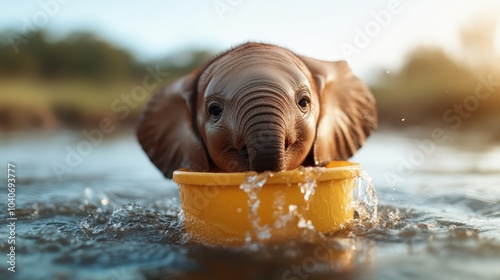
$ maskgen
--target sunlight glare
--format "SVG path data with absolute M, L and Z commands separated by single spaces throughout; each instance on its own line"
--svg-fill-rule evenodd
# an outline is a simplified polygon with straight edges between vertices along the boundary
M 498 53 L 500 54 L 500 23 L 497 24 L 495 39 L 495 46 Z

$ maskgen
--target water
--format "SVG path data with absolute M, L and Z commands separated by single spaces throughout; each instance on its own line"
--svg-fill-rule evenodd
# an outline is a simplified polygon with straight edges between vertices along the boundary
M 53 162 L 67 163 L 65 158 L 82 142 L 78 133 L 20 133 L 0 136 L 0 182 L 6 182 L 6 160 L 15 162 L 17 179 L 16 204 L 16 273 L 7 272 L 8 236 L 7 226 L 0 227 L 0 279 L 496 279 L 500 278 L 500 144 L 471 149 L 470 145 L 426 146 L 394 133 L 380 132 L 373 137 L 354 159 L 362 164 L 365 170 L 373 179 L 379 201 L 376 219 L 364 219 L 360 210 L 360 221 L 350 229 L 328 236 L 273 245 L 239 248 L 225 248 L 191 243 L 181 227 L 177 187 L 170 181 L 164 179 L 144 155 L 132 136 L 126 133 L 86 148 L 81 144 L 81 163 L 74 157 L 59 181 L 53 169 Z M 368 213 L 372 210 L 366 191 L 358 194 Z M 7 189 L 0 189 L 0 207 L 7 209 Z M 303 185 L 303 193 L 311 195 L 314 189 Z M 0 219 L 6 221 L 6 212 L 1 210 Z
M 248 175 L 243 183 L 240 185 L 240 189 L 247 193 L 248 197 L 249 216 L 247 217 L 250 219 L 252 227 L 256 232 L 257 240 L 265 240 L 269 239 L 271 234 L 267 225 L 260 227 L 260 218 L 258 214 L 258 210 L 260 205 L 260 201 L 258 195 L 259 190 L 263 187 L 269 176 L 272 176 L 272 174 L 268 172 L 264 172 L 260 174 Z M 249 231 L 244 241 L 248 244 L 252 244 L 253 240 Z

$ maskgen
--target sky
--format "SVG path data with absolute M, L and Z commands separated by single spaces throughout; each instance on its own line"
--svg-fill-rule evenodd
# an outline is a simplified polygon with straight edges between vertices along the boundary
M 490 17 L 496 19 L 500 13 L 500 1 L 488 0 L 435 1 L 425 0 L 367 0 L 349 1 L 295 0 L 174 0 L 128 1 L 110 0 L 106 1 L 60 0 L 16 1 L 0 0 L 0 31 L 10 29 L 22 34 L 31 26 L 47 30 L 56 38 L 77 31 L 89 31 L 128 50 L 141 61 L 150 61 L 186 48 L 207 48 L 219 52 L 247 41 L 256 41 L 276 44 L 290 49 L 300 54 L 326 60 L 348 60 L 354 71 L 363 77 L 368 77 L 376 70 L 392 71 L 402 64 L 407 53 L 418 46 L 441 46 L 454 55 L 459 55 L 459 30 L 471 24 L 478 18 Z M 500 52 L 500 27 L 496 46 Z

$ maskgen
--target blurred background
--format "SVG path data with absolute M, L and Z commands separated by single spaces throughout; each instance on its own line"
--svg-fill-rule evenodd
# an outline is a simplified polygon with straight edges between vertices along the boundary
M 396 129 L 402 133 L 418 134 L 427 138 L 435 127 L 463 135 L 457 138 L 490 141 L 500 141 L 500 59 L 499 3 L 495 1 L 390 1 L 358 1 L 354 4 L 346 1 L 328 3 L 324 1 L 272 1 L 219 0 L 201 1 L 149 1 L 142 3 L 115 1 L 42 0 L 17 2 L 1 1 L 0 20 L 0 131 L 39 130 L 74 130 L 97 128 L 104 117 L 109 118 L 120 129 L 132 129 L 142 107 L 152 92 L 175 79 L 201 66 L 215 54 L 246 41 L 256 41 L 276 44 L 301 54 L 325 60 L 348 60 L 355 73 L 365 81 L 373 91 L 378 102 L 381 129 Z M 134 93 L 149 73 L 157 71 L 151 86 L 140 94 Z
M 6 162 L 11 161 L 16 167 L 16 241 L 19 272 L 14 277 L 5 269 L 0 269 L 0 279 L 181 279 L 184 274 L 203 275 L 194 279 L 223 279 L 205 274 L 232 271 L 239 277 L 243 274 L 278 279 L 294 264 L 306 263 L 313 251 L 297 243 L 290 251 L 256 250 L 251 252 L 187 246 L 181 218 L 177 186 L 155 168 L 139 145 L 133 132 L 142 107 L 156 90 L 205 63 L 216 54 L 248 41 L 273 43 L 303 55 L 325 60 L 347 60 L 353 70 L 372 90 L 378 103 L 380 127 L 352 160 L 360 163 L 373 180 L 379 200 L 379 228 L 361 230 L 340 238 L 352 260 L 345 266 L 335 264 L 325 273 L 321 264 L 309 279 L 347 279 L 350 272 L 361 275 L 360 279 L 499 279 L 500 239 L 500 10 L 500 1 L 488 0 L 364 0 L 352 1 L 294 0 L 193 0 L 109 1 L 46 0 L 0 1 L 0 165 L 0 182 L 7 182 Z M 8 227 L 0 227 L 0 252 L 8 254 Z M 1 200 L 7 199 L 6 188 L 0 188 Z M 1 211 L 0 219 L 6 219 L 7 212 Z M 377 203 L 370 191 L 370 203 Z

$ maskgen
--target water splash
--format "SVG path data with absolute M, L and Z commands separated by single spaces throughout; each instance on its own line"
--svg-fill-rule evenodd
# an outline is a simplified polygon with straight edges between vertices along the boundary
M 244 190 L 248 194 L 249 217 L 252 227 L 252 232 L 247 232 L 245 240 L 246 244 L 251 247 L 258 242 L 269 240 L 273 237 L 272 232 L 286 227 L 293 226 L 303 230 L 303 236 L 306 236 L 315 231 L 311 221 L 304 218 L 302 213 L 309 209 L 310 198 L 315 192 L 317 185 L 316 180 L 323 172 L 325 168 L 313 167 L 301 167 L 299 174 L 304 177 L 304 182 L 299 184 L 299 187 L 306 203 L 302 205 L 289 204 L 286 213 L 284 208 L 285 202 L 285 193 L 280 193 L 275 197 L 274 204 L 275 209 L 274 214 L 276 218 L 274 224 L 268 225 L 261 225 L 258 213 L 260 202 L 258 195 L 259 191 L 269 178 L 275 175 L 271 172 L 266 172 L 258 174 L 251 174 L 245 178 L 245 181 L 240 185 L 240 189 Z M 255 236 L 255 240 L 251 237 Z
M 258 214 L 258 210 L 260 203 L 258 196 L 259 191 L 266 182 L 269 177 L 273 177 L 271 172 L 262 172 L 264 173 L 254 174 L 248 175 L 245 180 L 239 187 L 248 195 L 249 219 L 256 234 L 258 240 L 265 240 L 270 238 L 271 236 L 268 225 L 260 226 L 260 218 Z M 248 244 L 252 242 L 252 238 L 251 233 L 247 233 L 245 240 Z
M 315 193 L 317 186 L 317 180 L 326 169 L 322 167 L 299 167 L 299 174 L 303 177 L 303 182 L 299 183 L 298 185 L 304 198 L 305 204 L 298 206 L 293 207 L 290 204 L 289 211 L 289 215 L 297 218 L 298 220 L 296 224 L 297 228 L 303 229 L 302 236 L 308 239 L 312 238 L 310 234 L 316 232 L 314 226 L 310 220 L 304 218 L 302 214 L 309 210 L 310 203 L 310 199 Z
M 102 191 L 98 190 L 96 190 L 90 187 L 86 187 L 83 192 L 82 199 L 83 197 L 83 203 L 86 205 L 90 205 L 90 204 L 94 205 L 105 206 L 109 205 L 111 202 L 109 195 Z M 112 205 L 115 206 L 117 205 Z
M 302 236 L 304 241 L 312 241 L 319 234 L 310 220 L 306 219 L 303 214 L 308 211 L 311 197 L 314 196 L 317 186 L 317 180 L 324 172 L 326 168 L 316 167 L 300 167 L 299 172 L 303 179 L 298 185 L 303 197 L 305 203 L 299 205 L 291 204 L 285 207 L 285 193 L 283 192 L 277 194 L 274 199 L 274 212 L 275 220 L 274 224 L 268 225 L 261 225 L 258 211 L 260 204 L 258 193 L 269 177 L 275 175 L 271 172 L 259 174 L 251 174 L 246 178 L 244 183 L 240 185 L 240 189 L 244 190 L 248 195 L 249 217 L 253 230 L 252 232 L 248 232 L 246 238 L 246 243 L 251 244 L 255 241 L 263 241 L 271 239 L 273 232 L 279 232 L 279 230 L 288 227 L 294 227 L 302 230 Z M 371 178 L 368 174 L 363 171 L 359 174 L 355 175 L 353 194 L 353 207 L 358 217 L 356 225 L 364 228 L 374 227 L 378 225 L 378 199 Z M 252 240 L 252 236 L 256 236 L 256 240 Z
M 298 184 L 302 194 L 304 194 L 304 199 L 306 202 L 307 208 L 309 205 L 309 200 L 312 195 L 314 195 L 317 185 L 317 180 L 325 170 L 325 168 L 317 167 L 300 167 L 299 170 L 299 174 L 304 178 L 304 182 Z
M 378 226 L 379 221 L 378 212 L 378 206 L 379 202 L 373 182 L 372 178 L 364 171 L 362 170 L 360 174 L 356 177 L 355 182 L 355 187 L 353 193 L 353 207 L 355 210 L 355 217 L 358 221 L 358 225 L 361 225 L 365 227 L 374 227 Z
M 178 217 L 180 210 L 178 206 L 178 201 L 169 199 L 171 200 L 157 201 L 150 205 L 144 206 L 139 205 L 134 202 L 123 205 L 119 207 L 95 207 L 93 211 L 88 212 L 88 214 L 79 224 L 79 228 L 84 238 L 93 239 L 100 238 L 120 240 L 131 238 L 135 240 L 147 240 L 152 239 L 156 240 L 161 239 L 176 243 L 183 243 L 183 229 L 182 224 Z

